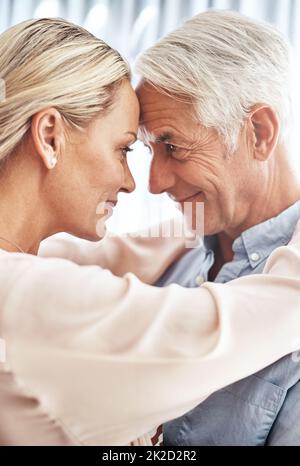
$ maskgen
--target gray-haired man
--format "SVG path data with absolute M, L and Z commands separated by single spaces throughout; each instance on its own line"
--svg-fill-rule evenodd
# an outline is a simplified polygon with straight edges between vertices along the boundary
M 168 270 L 158 282 L 158 286 L 176 283 L 193 288 L 208 280 L 223 283 L 239 277 L 262 272 L 267 259 L 273 250 L 288 243 L 300 218 L 300 184 L 291 166 L 287 142 L 290 122 L 289 47 L 283 37 L 272 27 L 231 12 L 210 11 L 196 16 L 141 55 L 136 68 L 143 78 L 137 90 L 141 106 L 140 137 L 151 150 L 153 156 L 150 178 L 150 188 L 153 193 L 167 192 L 173 199 L 181 204 L 203 202 L 205 210 L 205 246 L 190 252 Z M 266 369 L 216 393 L 188 414 L 164 426 L 165 445 L 300 445 L 300 368 L 300 364 L 290 355 Z

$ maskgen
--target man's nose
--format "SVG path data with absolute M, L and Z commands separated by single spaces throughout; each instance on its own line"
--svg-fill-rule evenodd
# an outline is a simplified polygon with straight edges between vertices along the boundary
M 130 170 L 127 162 L 125 162 L 124 167 L 124 180 L 123 185 L 121 191 L 124 192 L 130 193 L 134 191 L 136 187 L 136 185 L 134 179 Z
M 175 177 L 168 162 L 154 157 L 151 164 L 150 168 L 149 185 L 149 191 L 153 194 L 160 194 L 166 192 L 174 186 L 175 181 Z

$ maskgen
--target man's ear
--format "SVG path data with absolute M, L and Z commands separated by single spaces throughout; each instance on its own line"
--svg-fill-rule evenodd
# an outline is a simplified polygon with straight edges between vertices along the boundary
M 44 164 L 48 169 L 52 169 L 56 165 L 61 143 L 63 131 L 63 122 L 60 113 L 54 108 L 48 108 L 40 111 L 33 116 L 31 124 L 31 133 L 34 145 L 37 152 Z
M 263 105 L 256 105 L 251 111 L 249 118 L 250 128 L 252 135 L 253 153 L 255 158 L 262 161 L 267 160 L 274 150 L 277 145 L 279 137 L 280 125 L 278 117 L 274 110 L 271 107 Z

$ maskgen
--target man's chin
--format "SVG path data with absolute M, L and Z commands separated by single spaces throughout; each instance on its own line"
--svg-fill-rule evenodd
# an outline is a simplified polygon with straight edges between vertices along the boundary
M 188 230 L 195 232 L 199 235 L 203 236 L 205 228 L 205 217 L 204 202 L 198 202 L 194 203 L 185 204 L 184 209 L 182 208 L 180 209 L 184 217 L 186 226 L 187 226 Z
M 205 222 L 204 227 L 204 236 L 211 236 L 216 235 L 222 232 L 222 227 L 219 225 L 214 224 L 216 223 L 210 222 Z

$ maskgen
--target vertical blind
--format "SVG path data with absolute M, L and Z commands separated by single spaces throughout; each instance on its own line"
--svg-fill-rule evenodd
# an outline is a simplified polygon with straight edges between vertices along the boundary
M 1 0 L 0 7 L 0 32 L 12 25 L 32 17 L 59 16 L 82 25 L 114 46 L 129 58 L 133 58 L 137 53 L 154 42 L 160 37 L 177 26 L 184 20 L 208 8 L 233 9 L 252 17 L 266 20 L 276 25 L 282 32 L 286 34 L 294 45 L 300 50 L 300 0 L 294 0 Z

